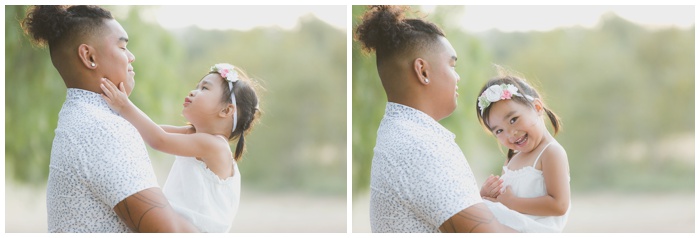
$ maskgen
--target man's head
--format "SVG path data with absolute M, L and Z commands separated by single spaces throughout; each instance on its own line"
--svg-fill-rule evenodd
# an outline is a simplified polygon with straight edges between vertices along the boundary
M 100 78 L 106 77 L 116 84 L 124 82 L 128 93 L 134 88 L 134 73 L 131 64 L 135 58 L 127 48 L 128 36 L 126 32 L 118 22 L 112 17 L 110 12 L 97 6 L 31 6 L 21 24 L 27 34 L 39 45 L 48 45 L 52 62 L 68 87 L 80 88 L 96 92 L 102 92 L 99 88 Z
M 373 6 L 362 16 L 362 22 L 356 29 L 355 39 L 361 42 L 363 48 L 368 52 L 376 51 L 377 69 L 389 101 L 402 102 L 407 102 L 423 106 L 422 110 L 438 120 L 450 115 L 456 107 L 457 84 L 459 77 L 454 70 L 457 58 L 456 52 L 441 29 L 432 23 L 421 19 L 404 19 L 404 13 L 408 7 L 394 6 Z

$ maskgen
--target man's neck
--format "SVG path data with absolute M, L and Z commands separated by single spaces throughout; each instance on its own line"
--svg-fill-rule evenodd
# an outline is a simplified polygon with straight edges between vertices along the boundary
M 413 108 L 422 112 L 428 115 L 436 121 L 440 120 L 434 115 L 436 115 L 434 106 L 430 103 L 429 99 L 423 96 L 425 94 L 417 93 L 404 93 L 397 95 L 387 95 L 388 101 L 404 105 Z

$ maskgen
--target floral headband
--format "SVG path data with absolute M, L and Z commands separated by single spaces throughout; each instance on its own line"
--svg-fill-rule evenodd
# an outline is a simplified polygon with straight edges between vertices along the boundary
M 534 98 L 528 95 L 525 95 L 518 93 L 518 88 L 511 84 L 503 84 L 499 85 L 493 85 L 487 88 L 478 98 L 478 105 L 480 109 L 482 117 L 485 108 L 489 107 L 491 103 L 496 102 L 501 100 L 510 99 L 514 96 L 518 96 L 523 97 L 530 101 L 534 101 Z
M 228 83 L 231 94 L 231 101 L 234 106 L 233 121 L 233 125 L 232 132 L 235 130 L 237 122 L 237 106 L 234 92 L 233 91 L 233 84 L 239 80 L 238 74 L 233 65 L 225 63 L 216 64 L 210 68 L 210 71 L 219 73 L 221 77 L 225 79 Z

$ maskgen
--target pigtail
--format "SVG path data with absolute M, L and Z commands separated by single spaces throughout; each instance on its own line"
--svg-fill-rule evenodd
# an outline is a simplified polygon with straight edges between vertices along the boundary
M 558 116 L 553 112 L 545 107 L 544 110 L 549 118 L 551 123 L 554 130 L 554 135 L 556 135 L 562 127 L 561 122 Z
M 508 160 L 509 162 L 511 158 L 516 154 L 514 150 L 510 149 L 509 148 L 507 156 Z
M 235 161 L 239 161 L 241 159 L 243 152 L 245 148 L 245 142 L 244 133 L 241 133 L 238 140 L 235 150 L 234 155 L 234 159 Z

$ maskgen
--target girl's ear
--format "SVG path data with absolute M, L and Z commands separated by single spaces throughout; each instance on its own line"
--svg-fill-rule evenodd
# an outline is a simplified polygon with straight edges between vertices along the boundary
M 226 118 L 227 117 L 232 117 L 234 112 L 235 112 L 235 107 L 234 105 L 229 103 L 229 104 L 220 111 L 219 116 L 222 117 Z
M 540 98 L 535 98 L 533 102 L 534 108 L 538 115 L 543 115 L 544 111 L 544 107 L 542 102 Z
M 95 59 L 95 49 L 91 46 L 86 44 L 82 44 L 78 46 L 78 55 L 80 60 L 83 65 L 90 69 L 94 69 L 97 67 Z
M 416 77 L 419 81 L 420 84 L 422 84 L 426 85 L 430 83 L 429 79 L 428 70 L 429 67 L 428 62 L 421 58 L 416 58 L 413 63 L 414 71 Z

